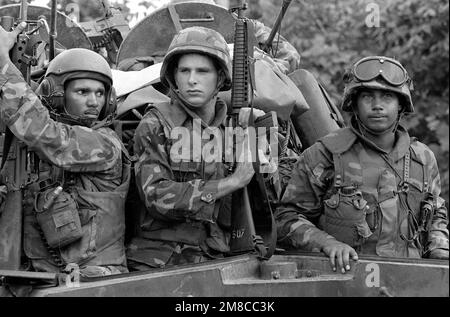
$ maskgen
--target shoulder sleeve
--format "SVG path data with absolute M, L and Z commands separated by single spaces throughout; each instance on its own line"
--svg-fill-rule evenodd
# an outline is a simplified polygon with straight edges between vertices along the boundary
M 276 216 L 278 229 L 278 233 L 281 239 L 291 240 L 289 244 L 295 247 L 302 246 L 312 250 L 317 247 L 317 241 L 318 237 L 327 237 L 327 235 L 315 227 L 314 225 L 322 214 L 323 210 L 323 198 L 333 180 L 334 176 L 333 162 L 331 153 L 320 143 L 316 143 L 304 152 L 298 160 L 280 204 L 276 211 Z M 314 240 L 308 241 L 311 232 L 316 232 Z
M 48 111 L 42 104 L 37 96 L 25 82 L 14 65 L 8 64 L 1 78 L 7 78 L 0 91 L 0 98 L 1 102 L 0 115 L 2 120 L 16 137 L 22 141 L 32 150 L 36 152 L 43 158 L 55 165 L 74 172 L 101 171 L 111 169 L 121 158 L 121 144 L 114 132 L 108 129 L 94 130 L 80 126 L 73 126 L 57 122 L 51 119 Z
M 427 172 L 427 179 L 424 181 L 428 183 L 429 191 L 433 197 L 434 212 L 428 234 L 428 239 L 427 252 L 430 252 L 436 249 L 441 249 L 448 250 L 449 246 L 448 237 L 449 239 L 448 224 L 448 214 L 445 201 L 441 196 L 441 181 L 437 161 L 434 154 L 429 147 L 422 143 L 414 140 L 411 144 L 411 148 L 412 148 L 417 160 L 419 160 L 424 166 Z

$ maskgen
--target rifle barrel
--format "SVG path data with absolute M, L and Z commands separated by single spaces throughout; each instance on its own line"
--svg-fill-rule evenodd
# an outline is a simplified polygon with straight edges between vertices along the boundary
M 28 4 L 27 0 L 23 0 L 21 1 L 20 12 L 20 16 L 21 22 L 26 21 L 27 21 L 28 17 Z
M 286 13 L 292 1 L 293 0 L 283 0 L 283 4 L 280 12 L 275 23 L 269 36 L 265 44 L 264 45 L 264 51 L 268 52 L 267 51 L 272 45 L 274 39 L 280 28 L 282 20 L 283 20 Z
M 52 0 L 51 5 L 51 19 L 50 24 L 49 45 L 49 59 L 50 61 L 54 59 L 55 55 L 55 43 L 56 33 L 57 13 L 57 7 L 56 9 L 57 4 L 57 0 Z

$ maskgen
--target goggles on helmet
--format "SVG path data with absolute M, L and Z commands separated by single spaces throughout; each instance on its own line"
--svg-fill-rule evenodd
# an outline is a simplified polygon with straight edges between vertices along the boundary
M 403 66 L 398 62 L 392 59 L 384 57 L 369 57 L 359 61 L 354 65 L 352 70 L 352 74 L 354 78 L 361 82 L 366 82 L 371 81 L 379 77 L 383 78 L 386 82 L 393 86 L 401 86 L 405 84 L 410 84 L 411 80 L 407 72 Z

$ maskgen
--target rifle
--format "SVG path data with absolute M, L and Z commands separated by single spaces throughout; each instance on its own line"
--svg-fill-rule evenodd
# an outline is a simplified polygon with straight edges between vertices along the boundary
M 262 48 L 265 52 L 269 54 L 273 53 L 272 51 L 272 47 L 273 41 L 281 26 L 282 21 L 292 1 L 293 0 L 283 0 L 283 2 L 282 7 L 274 25 L 268 38 L 267 41 L 263 44 L 263 48 Z M 272 54 L 273 57 L 277 54 Z
M 256 153 L 254 166 L 256 174 L 248 186 L 232 194 L 232 209 L 231 222 L 232 234 L 230 244 L 231 254 L 238 254 L 256 251 L 260 258 L 270 258 L 275 249 L 276 239 L 276 229 L 272 211 L 263 177 L 259 170 L 259 164 L 258 153 Z M 232 105 L 229 109 L 229 120 L 228 125 L 236 129 L 240 108 L 245 107 L 252 107 L 252 103 L 249 99 L 249 88 L 254 88 L 253 51 L 255 40 L 251 40 L 252 35 L 254 38 L 253 24 L 243 17 L 243 11 L 248 7 L 244 0 L 230 10 L 238 12 L 235 28 L 232 95 L 231 99 Z M 276 113 L 269 113 L 254 122 L 250 119 L 250 125 L 254 127 L 276 127 Z M 250 89 L 251 95 L 253 95 L 253 89 Z M 257 198 L 252 200 L 251 196 Z M 253 118 L 253 112 L 250 117 Z
M 3 211 L 0 217 L 0 269 L 4 269 L 19 270 L 22 251 L 22 231 L 23 215 L 22 210 L 23 190 L 27 185 L 36 180 L 29 169 L 32 164 L 29 164 L 32 159 L 28 154 L 27 148 L 25 144 L 16 138 L 8 128 L 4 126 L 4 133 L 1 137 L 2 141 L 3 149 L 1 168 L 1 183 L 7 185 L 7 194 L 5 199 Z M 11 51 L 10 56 L 13 63 L 19 70 L 29 85 L 31 81 L 31 67 L 37 65 L 37 61 L 34 55 L 36 46 L 42 42 L 42 35 L 39 31 L 47 25 L 45 20 L 41 18 L 37 21 L 28 21 L 28 2 L 25 0 L 21 0 L 20 17 L 16 24 L 13 17 L 2 17 L 0 21 L 1 26 L 8 31 L 12 30 L 14 26 L 22 22 L 27 22 L 27 28 L 19 36 L 16 44 Z M 47 29 L 43 29 L 42 34 L 48 35 Z
M 50 23 L 49 42 L 49 61 L 52 61 L 56 55 L 55 52 L 56 51 L 55 42 L 57 34 L 56 30 L 57 18 L 57 0 L 52 0 L 51 3 L 51 19 Z
M 105 16 L 98 20 L 94 21 L 81 22 L 79 23 L 83 30 L 92 42 L 93 48 L 96 51 L 103 47 L 106 49 L 108 57 L 109 63 L 116 63 L 120 45 L 126 37 L 130 31 L 128 23 L 119 9 L 111 7 L 108 0 L 100 0 L 105 10 Z

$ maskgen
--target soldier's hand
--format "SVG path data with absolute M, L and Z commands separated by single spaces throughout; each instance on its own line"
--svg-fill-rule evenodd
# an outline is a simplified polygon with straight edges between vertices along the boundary
M 234 177 L 236 181 L 240 188 L 242 188 L 249 184 L 255 173 L 253 166 L 254 156 L 251 150 L 251 143 L 250 136 L 247 129 L 236 132 L 236 147 L 237 163 L 236 169 L 232 176 Z
M 252 179 L 255 173 L 252 163 L 243 162 L 237 164 L 235 171 L 233 174 L 233 178 L 234 176 L 237 181 L 237 184 L 239 184 L 239 188 L 242 188 L 248 185 Z
M 350 262 L 350 258 L 355 261 L 359 260 L 356 252 L 353 248 L 346 244 L 335 240 L 328 240 L 326 244 L 321 250 L 330 258 L 330 261 L 333 271 L 337 271 L 337 266 L 341 271 L 344 274 L 351 269 Z
M 0 29 L 0 58 L 9 58 L 9 52 L 13 47 L 17 40 L 18 35 L 26 28 L 26 22 L 21 22 L 13 31 L 9 32 L 5 31 L 1 26 Z
M 240 110 L 238 122 L 241 127 L 245 129 L 246 128 L 249 126 L 250 117 L 252 110 L 251 108 L 241 108 Z M 255 120 L 260 117 L 265 115 L 265 112 L 259 109 L 255 109 L 254 107 L 253 112 L 253 120 Z

